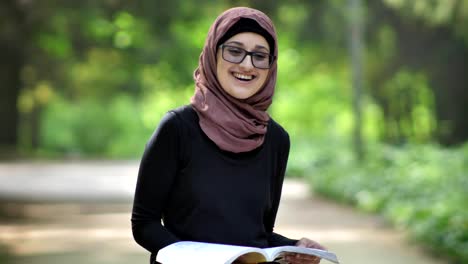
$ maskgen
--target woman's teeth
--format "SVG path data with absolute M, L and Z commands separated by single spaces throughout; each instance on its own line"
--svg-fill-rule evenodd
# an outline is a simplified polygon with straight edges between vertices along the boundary
M 234 76 L 235 77 L 242 80 L 251 80 L 253 79 L 253 75 L 246 75 L 238 73 L 235 73 L 233 74 Z

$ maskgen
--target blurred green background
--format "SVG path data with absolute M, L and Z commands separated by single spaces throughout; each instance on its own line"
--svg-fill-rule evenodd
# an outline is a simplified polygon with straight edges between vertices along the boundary
M 468 73 L 468 0 L 398 0 L 354 1 L 362 5 L 352 6 L 352 0 L 235 1 L 231 0 L 218 1 L 146 0 L 137 1 L 105 0 L 101 1 L 3 0 L 0 5 L 0 158 L 4 160 L 33 159 L 139 159 L 147 140 L 167 110 L 188 103 L 194 89 L 192 76 L 209 27 L 218 14 L 229 7 L 243 5 L 257 8 L 268 14 L 276 24 L 279 41 L 278 80 L 273 105 L 268 112 L 289 131 L 292 143 L 288 176 L 306 178 L 319 193 L 384 216 L 397 227 L 406 229 L 421 243 L 460 263 L 468 263 L 468 143 Z

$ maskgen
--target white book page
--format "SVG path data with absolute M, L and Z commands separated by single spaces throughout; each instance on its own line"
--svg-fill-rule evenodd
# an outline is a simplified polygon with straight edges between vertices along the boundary
M 272 260 L 276 257 L 282 252 L 291 252 L 300 253 L 318 256 L 319 257 L 323 259 L 325 259 L 335 263 L 339 263 L 339 262 L 335 254 L 331 252 L 323 250 L 311 248 L 307 248 L 292 246 L 280 246 L 282 247 L 265 248 L 264 251 L 268 253 L 268 258 Z
M 229 264 L 231 263 L 240 256 L 250 252 L 256 252 L 260 253 L 263 252 L 259 249 L 248 247 L 226 245 L 186 241 L 182 241 L 170 245 L 162 249 L 158 252 L 156 260 L 164 264 L 179 264 L 183 263 L 200 264 Z M 259 261 L 263 259 L 257 254 L 250 254 L 252 258 L 261 258 Z

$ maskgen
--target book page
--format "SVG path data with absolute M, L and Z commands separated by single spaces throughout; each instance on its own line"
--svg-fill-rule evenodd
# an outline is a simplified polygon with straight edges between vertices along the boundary
M 272 260 L 281 255 L 281 253 L 288 252 L 299 253 L 317 256 L 321 258 L 338 264 L 339 262 L 336 255 L 333 253 L 328 251 L 317 249 L 311 248 L 307 248 L 292 246 L 281 246 L 283 247 L 279 247 L 267 248 L 263 250 L 268 253 L 268 257 L 271 261 Z
M 244 255 L 250 252 L 256 252 L 246 255 L 249 261 L 258 262 L 265 261 L 265 257 L 263 255 L 261 250 L 256 248 L 237 246 L 207 243 L 186 241 L 182 241 L 170 245 L 162 249 L 158 252 L 156 260 L 161 263 L 166 264 L 176 264 L 185 263 L 198 264 L 196 263 L 205 264 L 230 264 L 240 256 Z

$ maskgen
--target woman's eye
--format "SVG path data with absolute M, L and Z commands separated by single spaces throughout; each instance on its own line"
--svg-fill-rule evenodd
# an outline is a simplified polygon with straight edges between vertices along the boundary
M 241 55 L 243 53 L 241 49 L 233 48 L 229 48 L 228 50 L 231 55 Z
M 260 61 L 263 60 L 265 60 L 269 57 L 265 54 L 261 53 L 257 53 L 253 54 L 253 55 L 255 59 Z

